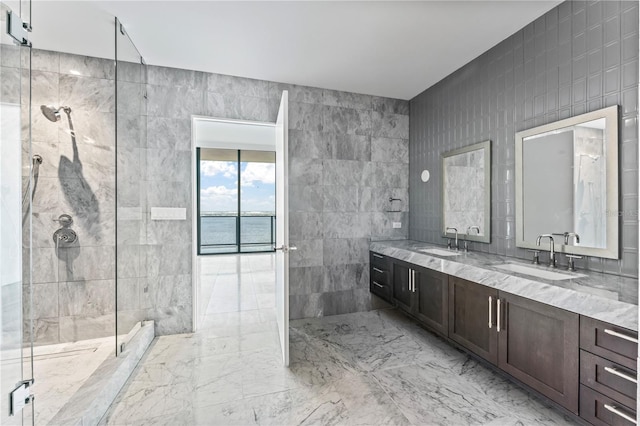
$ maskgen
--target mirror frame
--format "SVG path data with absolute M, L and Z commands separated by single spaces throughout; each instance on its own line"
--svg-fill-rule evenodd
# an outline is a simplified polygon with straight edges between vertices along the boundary
M 484 186 L 485 190 L 484 199 L 484 223 L 478 225 L 484 227 L 484 235 L 480 236 L 474 235 L 465 235 L 466 230 L 458 230 L 458 237 L 464 235 L 466 240 L 486 243 L 490 243 L 491 239 L 491 140 L 485 141 L 447 152 L 441 154 L 441 175 L 442 181 L 441 204 L 442 208 L 441 225 L 442 236 L 446 238 L 453 238 L 456 234 L 446 233 L 445 203 L 444 201 L 446 188 L 445 183 L 445 159 L 474 151 L 484 150 Z
M 533 128 L 517 132 L 515 138 L 516 182 L 516 246 L 529 249 L 541 249 L 535 243 L 524 241 L 523 204 L 523 142 L 525 138 L 540 134 L 574 126 L 578 124 L 604 118 L 606 125 L 606 141 L 605 145 L 606 155 L 606 192 L 607 196 L 606 205 L 606 248 L 600 248 L 565 245 L 559 240 L 555 245 L 555 252 L 591 256 L 614 259 L 619 259 L 619 211 L 618 174 L 618 131 L 619 107 L 616 105 Z

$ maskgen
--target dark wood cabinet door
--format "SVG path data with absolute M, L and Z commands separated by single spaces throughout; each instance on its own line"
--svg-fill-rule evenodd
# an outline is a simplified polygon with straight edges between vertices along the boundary
M 501 308 L 499 313 L 501 328 L 498 334 L 499 348 L 498 366 L 509 374 L 573 412 L 578 414 L 579 368 L 579 315 L 557 308 L 500 291 Z
M 438 272 L 424 268 L 416 268 L 415 279 L 416 293 L 415 310 L 414 315 L 423 323 L 435 331 L 445 336 L 448 334 L 448 276 Z
M 411 312 L 412 308 L 412 304 L 413 292 L 410 287 L 410 282 L 409 278 L 410 270 L 410 265 L 403 262 L 393 262 L 392 270 L 393 276 L 392 283 L 394 300 L 398 306 L 406 311 Z
M 450 276 L 448 285 L 449 293 L 449 316 L 448 320 L 449 338 L 496 365 L 498 358 L 497 334 L 495 330 L 495 322 L 492 318 L 493 328 L 489 328 L 489 297 L 494 305 L 491 310 L 492 317 L 495 317 L 495 302 L 498 294 L 497 290 L 478 284 Z

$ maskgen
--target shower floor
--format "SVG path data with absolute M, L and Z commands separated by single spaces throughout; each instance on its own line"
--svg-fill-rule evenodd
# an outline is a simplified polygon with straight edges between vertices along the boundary
M 33 360 L 35 381 L 33 386 L 35 415 L 34 424 L 39 425 L 49 424 L 59 410 L 68 402 L 87 379 L 109 356 L 115 356 L 115 341 L 114 336 L 75 342 L 40 346 L 34 347 Z M 31 424 L 31 410 L 25 410 L 25 424 Z

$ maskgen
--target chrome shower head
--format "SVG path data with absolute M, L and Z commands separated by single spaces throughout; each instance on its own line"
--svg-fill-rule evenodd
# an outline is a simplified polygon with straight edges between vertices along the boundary
M 41 105 L 41 110 L 44 116 L 49 120 L 53 122 L 59 121 L 61 117 L 60 114 L 60 110 L 64 110 L 65 113 L 70 114 L 71 108 L 67 106 L 62 106 L 58 108 L 54 106 L 50 105 Z

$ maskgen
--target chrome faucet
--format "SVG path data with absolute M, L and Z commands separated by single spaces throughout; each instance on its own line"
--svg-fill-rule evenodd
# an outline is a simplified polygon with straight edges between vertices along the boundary
M 550 234 L 542 234 L 537 237 L 536 244 L 538 246 L 540 246 L 541 239 L 544 238 L 549 238 L 550 244 L 550 255 L 549 266 L 553 268 L 557 267 L 556 266 L 556 262 L 554 244 L 554 240 L 552 235 Z
M 564 235 L 564 244 L 567 245 L 568 245 L 569 241 L 569 238 L 574 237 L 576 245 L 580 243 L 580 238 L 578 234 L 573 232 L 565 232 Z
M 470 226 L 467 228 L 466 235 L 464 242 L 464 251 L 467 252 L 468 252 L 468 241 L 469 231 L 476 229 L 478 236 L 480 232 L 480 230 L 479 226 Z
M 455 247 L 457 251 L 459 249 L 458 240 L 458 232 L 457 228 L 453 227 L 448 227 L 444 230 L 447 234 L 449 230 L 451 230 L 455 231 Z M 451 240 L 449 237 L 447 244 L 447 248 L 451 249 Z

